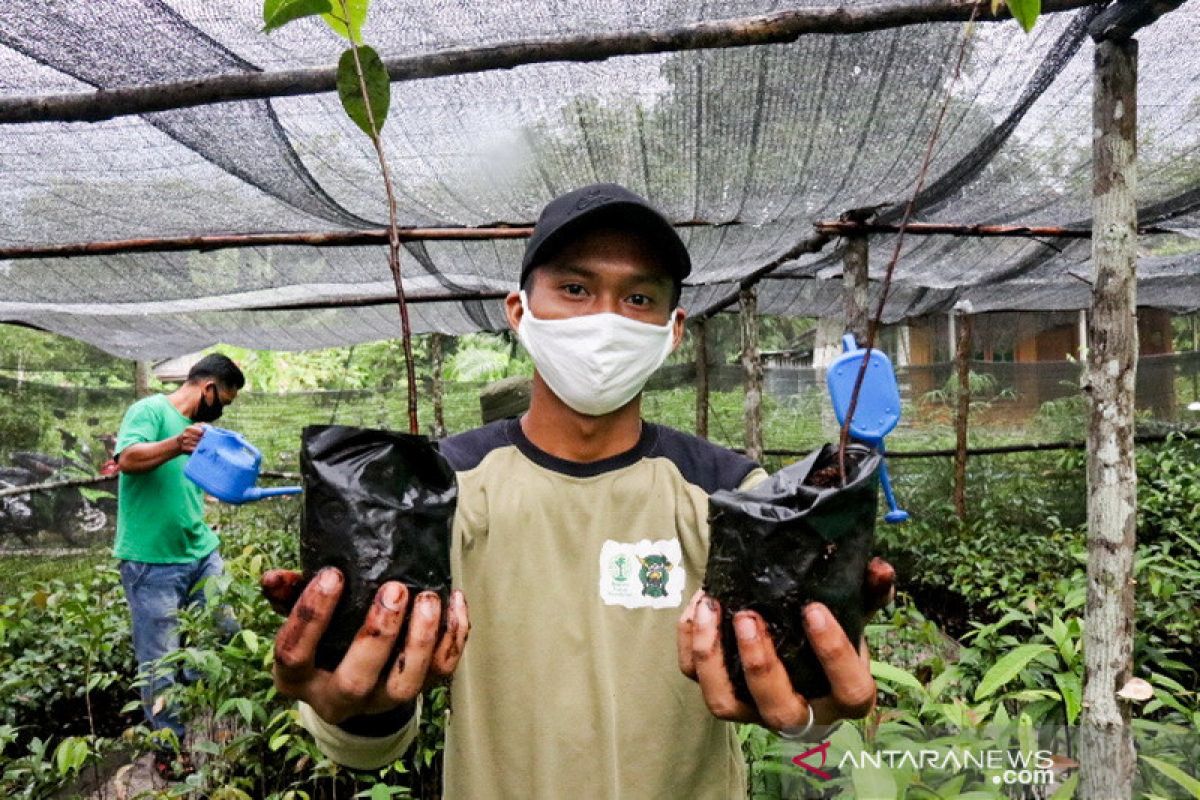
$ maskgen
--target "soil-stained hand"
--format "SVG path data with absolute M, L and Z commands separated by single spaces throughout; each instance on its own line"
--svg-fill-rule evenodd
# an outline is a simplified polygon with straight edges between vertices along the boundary
M 859 718 L 868 714 L 875 704 L 876 689 L 865 640 L 855 648 L 829 610 L 820 603 L 811 603 L 804 608 L 804 626 L 808 639 L 831 684 L 831 695 L 810 701 L 794 690 L 782 661 L 778 657 L 765 622 L 755 611 L 743 611 L 734 615 L 734 629 L 748 688 L 755 702 L 751 705 L 738 699 L 726 667 L 720 632 L 721 609 L 719 603 L 698 590 L 679 620 L 677 642 L 680 671 L 700 684 L 706 704 L 715 716 L 731 721 L 759 723 L 776 731 L 803 728 L 809 720 L 810 704 L 814 723 L 824 726 L 842 718 Z M 873 612 L 887 605 L 894 593 L 894 568 L 877 557 L 868 564 L 863 590 L 866 607 Z
M 389 670 L 388 661 L 404 621 L 409 589 L 399 582 L 383 583 L 359 632 L 337 668 L 332 672 L 315 667 L 316 647 L 331 618 L 343 588 L 343 577 L 338 570 L 326 567 L 302 590 L 299 572 L 272 570 L 262 576 L 262 591 L 276 610 L 289 615 L 276 637 L 273 675 L 280 694 L 307 702 L 321 718 L 334 725 L 354 716 L 381 713 L 413 702 L 424 688 L 452 676 L 465 646 L 470 625 L 463 592 L 453 591 L 446 614 L 445 631 L 437 636 L 442 615 L 441 600 L 435 592 L 423 592 L 415 598 L 403 649 Z

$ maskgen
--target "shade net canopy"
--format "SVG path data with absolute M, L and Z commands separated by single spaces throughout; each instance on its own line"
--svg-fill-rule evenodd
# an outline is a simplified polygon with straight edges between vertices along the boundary
M 968 38 L 961 75 L 953 76 L 965 25 L 941 22 L 852 35 L 808 35 L 791 44 L 620 57 L 596 63 L 537 63 L 513 69 L 395 83 L 383 140 L 394 175 L 400 223 L 405 226 L 479 226 L 529 223 L 555 194 L 595 181 L 617 181 L 646 196 L 679 224 L 695 263 L 684 301 L 694 313 L 721 304 L 742 280 L 814 235 L 813 223 L 870 206 L 884 222 L 898 222 L 945 98 L 950 98 L 914 219 L 949 223 L 1090 226 L 1092 42 L 1085 31 L 1097 8 L 1044 16 L 1029 36 L 1011 22 L 976 23 Z M 207 105 L 89 123 L 0 124 L 0 248 L 35 248 L 74 242 L 246 233 L 347 231 L 380 226 L 386 219 L 386 198 L 371 145 L 331 93 Z M 221 342 L 273 349 L 308 349 L 397 336 L 399 324 L 384 246 L 285 246 L 0 260 L 0 319 L 63 333 L 131 358 L 166 357 Z M 98 3 L 15 0 L 0 18 L 0 98 L 137 86 L 226 74 L 333 65 L 346 43 L 317 19 L 301 20 L 269 35 L 261 33 L 261 3 L 133 0 Z M 1140 33 L 1138 196 L 1144 222 L 1180 232 L 1169 253 L 1145 236 L 1138 303 L 1183 312 L 1200 304 L 1200 215 L 1200 8 L 1189 2 Z M 816 5 L 808 2 L 527 2 L 375 0 L 362 35 L 385 59 L 531 39 L 655 29 Z M 977 310 L 1066 310 L 1086 307 L 1090 266 L 1087 240 L 912 238 L 906 240 L 885 320 L 947 310 L 965 299 Z M 523 242 L 511 240 L 407 242 L 402 262 L 417 332 L 462 333 L 505 326 L 496 294 L 514 288 Z M 819 252 L 785 262 L 761 285 L 760 312 L 798 315 L 841 315 L 841 258 L 836 239 Z M 885 234 L 871 238 L 871 279 L 881 279 L 895 240 Z

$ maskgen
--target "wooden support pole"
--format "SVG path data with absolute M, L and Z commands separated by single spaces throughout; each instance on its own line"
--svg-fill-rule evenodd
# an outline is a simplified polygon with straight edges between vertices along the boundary
M 845 332 L 853 334 L 860 347 L 865 346 L 867 334 L 869 315 L 868 239 L 866 235 L 856 234 L 845 237 L 843 254 L 843 272 L 846 313 Z
M 431 383 L 431 389 L 433 413 L 433 429 L 432 434 L 435 439 L 440 439 L 446 436 L 446 431 L 444 411 L 444 385 L 443 381 L 444 359 L 444 336 L 439 333 L 431 333 L 430 337 Z
M 739 294 L 742 349 L 742 361 L 745 388 L 744 409 L 745 432 L 744 443 L 746 455 L 756 462 L 761 462 L 763 455 L 762 420 L 762 387 L 763 379 L 759 345 L 757 310 L 757 291 L 755 287 L 747 287 L 740 290 Z
M 700 320 L 693 327 L 695 346 L 696 387 L 695 428 L 696 435 L 707 440 L 709 431 L 709 379 L 707 333 L 707 324 L 706 320 Z
M 1087 464 L 1088 497 L 1087 506 L 1088 553 L 1087 584 L 1083 649 L 1085 666 L 1080 744 L 1081 798 L 1131 797 L 1136 762 L 1128 703 L 1116 695 L 1132 675 L 1134 591 L 1133 568 L 1136 532 L 1136 479 L 1134 449 L 1134 393 L 1138 346 L 1136 322 L 1136 82 L 1137 42 L 1131 40 L 1098 42 L 1095 48 L 1093 98 L 1093 287 L 1089 331 L 1086 391 L 1090 400 Z
M 970 370 L 969 361 L 972 349 L 972 318 L 966 314 L 960 314 L 957 319 L 957 339 L 955 359 L 957 381 L 955 426 L 956 442 L 954 468 L 953 501 L 956 515 L 960 521 L 966 521 L 966 476 L 969 416 L 971 399 Z

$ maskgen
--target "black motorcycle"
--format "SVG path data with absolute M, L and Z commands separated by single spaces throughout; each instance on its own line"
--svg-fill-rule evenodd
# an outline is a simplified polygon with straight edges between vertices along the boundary
M 116 476 L 112 480 L 86 487 L 75 486 L 0 496 L 0 541 L 14 535 L 27 545 L 37 545 L 37 535 L 44 531 L 56 533 L 70 545 L 85 545 L 115 519 Z M 0 490 L 9 489 L 94 475 L 94 469 L 74 459 L 27 451 L 11 453 L 9 466 L 0 466 Z

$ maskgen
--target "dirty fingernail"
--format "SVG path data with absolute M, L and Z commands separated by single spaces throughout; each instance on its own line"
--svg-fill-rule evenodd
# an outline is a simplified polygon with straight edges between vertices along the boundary
M 746 641 L 754 641 L 758 636 L 758 627 L 756 621 L 752 616 L 741 614 L 735 617 L 734 626 L 736 635 L 739 640 Z
M 421 616 L 427 619 L 434 619 L 437 615 L 437 605 L 438 599 L 436 594 L 430 593 L 423 593 L 419 598 L 419 612 Z
M 695 621 L 697 625 L 706 626 L 713 624 L 715 617 L 714 609 L 711 603 L 706 600 L 701 600 L 696 609 L 695 616 Z
M 388 582 L 380 589 L 379 599 L 381 603 L 387 610 L 396 611 L 401 609 L 401 599 L 402 589 L 400 584 L 392 582 Z
M 827 615 L 824 609 L 814 603 L 806 607 L 804 612 L 808 629 L 815 633 L 824 630 L 827 624 Z
M 341 578 L 339 573 L 334 569 L 328 568 L 321 571 L 318 577 L 318 585 L 320 589 L 326 592 L 330 592 L 338 588 L 341 582 Z

